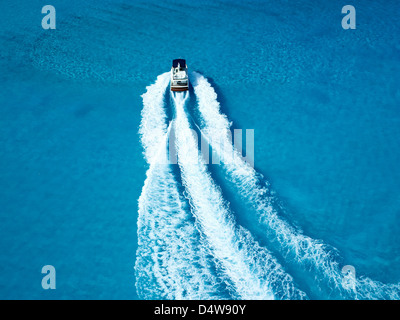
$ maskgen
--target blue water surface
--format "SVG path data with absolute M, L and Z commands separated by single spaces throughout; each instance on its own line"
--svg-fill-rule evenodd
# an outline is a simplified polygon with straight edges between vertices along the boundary
M 134 266 L 136 260 L 138 204 L 148 166 L 144 160 L 138 134 L 142 105 L 142 95 L 158 75 L 169 70 L 172 58 L 186 58 L 190 69 L 198 71 L 207 78 L 216 90 L 221 108 L 236 128 L 255 130 L 255 167 L 271 184 L 284 209 L 280 214 L 310 237 L 319 239 L 338 250 L 342 265 L 354 265 L 358 275 L 386 283 L 400 283 L 400 81 L 400 2 L 352 1 L 357 10 L 357 30 L 342 30 L 341 1 L 235 1 L 128 1 L 51 1 L 57 12 L 57 30 L 42 30 L 42 1 L 19 2 L 3 0 L 0 5 L 0 80 L 0 144 L 0 299 L 137 299 Z M 57 269 L 57 290 L 42 290 L 41 267 L 51 264 Z M 243 212 L 236 218 L 253 232 Z M 304 288 L 311 298 L 323 298 L 308 288 Z M 295 280 L 301 272 L 287 266 Z

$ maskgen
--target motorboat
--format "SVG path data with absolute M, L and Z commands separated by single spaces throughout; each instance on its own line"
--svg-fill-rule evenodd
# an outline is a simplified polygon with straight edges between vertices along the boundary
M 186 61 L 183 59 L 174 59 L 172 63 L 171 74 L 171 78 L 170 87 L 171 91 L 187 91 L 189 88 L 188 67 L 187 69 Z

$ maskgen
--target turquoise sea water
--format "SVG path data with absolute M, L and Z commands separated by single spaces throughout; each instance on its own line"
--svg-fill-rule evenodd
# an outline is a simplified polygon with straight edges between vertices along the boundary
M 115 299 L 162 298 L 398 298 L 400 277 L 400 140 L 400 84 L 399 2 L 387 1 L 385 5 L 370 1 L 353 1 L 357 11 L 357 30 L 341 29 L 341 3 L 271 1 L 127 1 L 52 1 L 57 11 L 57 30 L 41 29 L 41 2 L 18 3 L 2 0 L 0 26 L 1 106 L 0 129 L 1 155 L 0 160 L 0 299 L 110 298 Z M 252 189 L 240 192 L 247 180 L 235 174 L 239 167 L 211 166 L 200 172 L 182 164 L 149 170 L 147 154 L 159 149 L 163 136 L 138 128 L 147 115 L 150 122 L 167 130 L 168 120 L 174 120 L 175 133 L 182 136 L 189 125 L 206 135 L 213 128 L 224 129 L 223 114 L 232 122 L 232 128 L 255 129 L 255 172 L 264 176 L 257 181 L 275 192 L 273 197 L 262 197 Z M 165 80 L 156 78 L 169 70 L 172 58 L 187 58 L 193 86 L 186 101 L 170 98 Z M 353 265 L 360 282 L 355 293 L 335 288 L 336 272 L 346 265 Z M 57 269 L 57 290 L 42 290 L 41 267 L 50 264 Z M 264 201 L 278 214 L 275 221 L 255 205 Z M 189 142 L 177 139 L 177 155 L 193 151 Z M 231 241 L 223 251 L 220 246 L 220 234 Z M 200 188 L 208 184 L 217 187 L 210 195 Z M 188 272 L 174 278 L 179 266 Z M 288 292 L 281 288 L 282 279 L 288 284 Z M 221 110 L 208 109 L 216 104 Z

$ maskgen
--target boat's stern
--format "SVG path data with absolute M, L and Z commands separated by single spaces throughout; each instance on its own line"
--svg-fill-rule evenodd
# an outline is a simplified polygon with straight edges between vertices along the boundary
M 185 91 L 189 90 L 189 85 L 188 70 L 185 59 L 175 59 L 172 64 L 171 73 L 171 78 L 170 87 L 171 91 Z

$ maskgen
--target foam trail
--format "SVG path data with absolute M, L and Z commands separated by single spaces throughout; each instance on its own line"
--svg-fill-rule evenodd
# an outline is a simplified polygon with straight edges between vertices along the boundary
M 225 297 L 222 291 L 222 287 L 215 273 L 215 267 L 208 257 L 209 255 L 188 211 L 188 206 L 180 194 L 177 183 L 170 166 L 166 161 L 157 161 L 161 159 L 166 159 L 169 131 L 173 124 L 168 127 L 168 132 L 165 124 L 166 116 L 164 106 L 164 96 L 168 82 L 165 75 L 159 76 L 155 84 L 147 88 L 147 92 L 143 96 L 144 107 L 142 113 L 142 122 L 140 128 L 141 139 L 145 150 L 146 159 L 150 162 L 150 166 L 146 174 L 147 176 L 139 201 L 137 258 L 135 263 L 136 287 L 140 297 L 146 299 L 220 299 Z
M 368 299 L 400 299 L 400 284 L 385 284 L 366 278 L 357 279 L 351 286 L 343 286 L 344 278 L 339 267 L 336 250 L 327 246 L 321 241 L 313 239 L 305 235 L 299 230 L 290 225 L 287 221 L 280 218 L 272 202 L 268 184 L 264 182 L 262 176 L 255 171 L 250 165 L 243 160 L 232 145 L 230 137 L 230 125 L 226 116 L 220 113 L 220 106 L 217 100 L 217 94 L 205 77 L 198 73 L 194 72 L 190 76 L 198 102 L 198 106 L 203 122 L 202 132 L 208 139 L 213 149 L 221 159 L 230 159 L 222 164 L 227 173 L 227 178 L 234 183 L 242 197 L 251 203 L 257 213 L 259 221 L 266 229 L 268 234 L 272 236 L 274 242 L 278 244 L 278 248 L 283 256 L 305 269 L 310 269 L 320 277 L 326 280 L 331 289 L 345 298 Z
M 213 255 L 219 263 L 220 268 L 230 281 L 229 286 L 230 291 L 236 293 L 239 299 L 298 299 L 305 298 L 305 294 L 296 288 L 291 277 L 283 271 L 281 267 L 265 248 L 260 247 L 248 231 L 241 227 L 237 226 L 225 202 L 219 189 L 214 183 L 203 162 L 202 158 L 198 153 L 197 143 L 190 129 L 190 125 L 184 110 L 186 100 L 189 92 L 173 94 L 176 111 L 176 146 L 183 184 L 185 186 L 192 210 L 206 238 Z
M 156 82 L 146 88 L 148 90 L 142 95 L 143 103 L 143 108 L 141 114 L 142 119 L 139 129 L 139 134 L 144 150 L 144 156 L 148 163 L 151 163 L 159 151 L 160 143 L 167 131 L 167 116 L 165 110 L 165 95 L 170 79 L 170 73 L 166 72 L 158 76 Z

